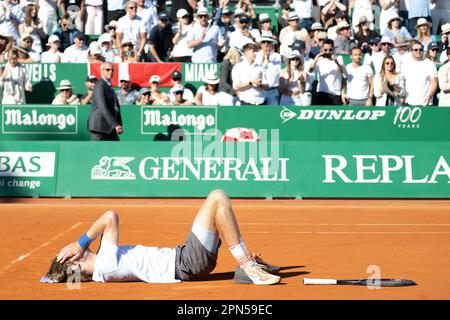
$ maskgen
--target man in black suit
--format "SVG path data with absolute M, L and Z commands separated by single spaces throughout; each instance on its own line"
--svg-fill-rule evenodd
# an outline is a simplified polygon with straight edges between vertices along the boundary
M 88 127 L 91 134 L 91 140 L 101 140 L 118 141 L 120 136 L 117 136 L 123 132 L 121 115 L 119 102 L 111 86 L 111 82 L 114 72 L 114 65 L 108 61 L 101 64 L 101 77 L 95 84 L 92 100 L 92 107 L 88 122 Z

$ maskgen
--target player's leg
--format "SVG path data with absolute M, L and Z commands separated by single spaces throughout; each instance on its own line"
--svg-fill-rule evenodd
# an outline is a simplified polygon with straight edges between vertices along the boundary
M 257 256 L 252 255 L 241 235 L 237 221 L 232 208 L 231 201 L 227 195 L 221 190 L 213 190 L 203 204 L 194 221 L 192 230 L 202 243 L 206 239 L 208 243 L 204 244 L 206 248 L 213 246 L 215 242 L 209 238 L 205 237 L 205 233 L 211 235 L 217 235 L 213 238 L 218 240 L 219 235 L 229 248 L 233 256 L 236 260 L 239 266 L 247 276 L 244 283 L 267 284 L 271 284 L 279 282 L 280 278 L 266 272 L 270 268 L 277 272 L 279 268 L 266 263 Z

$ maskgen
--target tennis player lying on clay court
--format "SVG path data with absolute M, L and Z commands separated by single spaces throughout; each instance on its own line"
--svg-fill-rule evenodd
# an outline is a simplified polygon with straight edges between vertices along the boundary
M 221 190 L 215 190 L 210 193 L 196 216 L 191 230 L 185 243 L 175 248 L 161 248 L 155 247 L 119 245 L 119 215 L 113 211 L 108 211 L 102 215 L 80 239 L 64 247 L 53 260 L 47 275 L 40 280 L 47 283 L 64 282 L 76 272 L 80 273 L 81 281 L 111 282 L 138 281 L 143 281 L 151 283 L 170 283 L 205 279 L 215 269 L 221 239 L 227 244 L 238 265 L 235 272 L 234 279 L 236 283 L 251 283 L 259 285 L 268 285 L 280 282 L 281 278 L 273 274 L 278 272 L 280 268 L 267 263 L 248 249 L 240 233 L 229 197 Z M 89 248 L 90 243 L 101 236 L 101 244 L 97 253 L 92 252 Z

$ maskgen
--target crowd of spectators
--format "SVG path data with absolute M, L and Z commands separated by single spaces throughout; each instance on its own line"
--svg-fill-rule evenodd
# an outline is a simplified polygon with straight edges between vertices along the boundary
M 148 75 L 148 88 L 132 88 L 132 81 L 125 75 L 120 75 L 117 96 L 121 104 L 194 105 L 367 105 L 449 105 L 450 69 L 446 63 L 449 58 L 450 0 L 276 0 L 275 6 L 280 6 L 277 18 L 257 8 L 258 2 L 250 0 L 233 1 L 227 0 L 198 1 L 194 0 L 172 0 L 169 8 L 164 0 L 109 1 L 95 0 L 37 0 L 31 1 L 5 0 L 0 2 L 0 60 L 3 64 L 0 74 L 0 85 L 3 91 L 3 103 L 25 104 L 25 91 L 33 90 L 22 62 L 81 63 L 111 62 L 115 63 L 156 62 L 221 63 L 217 74 L 207 74 L 201 87 L 195 93 L 187 88 L 179 71 L 172 75 L 173 82 L 171 88 L 161 88 L 159 75 Z M 92 88 L 96 80 L 91 74 L 86 80 L 85 96 L 74 94 L 70 79 L 62 80 L 57 89 L 61 92 L 55 97 L 54 104 L 87 104 L 91 102 Z M 348 55 L 350 59 L 344 62 L 343 55 Z

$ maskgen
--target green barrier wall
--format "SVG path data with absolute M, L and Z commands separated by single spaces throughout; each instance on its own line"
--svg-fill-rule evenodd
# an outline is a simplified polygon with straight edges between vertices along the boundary
M 121 135 L 121 141 L 136 141 L 171 140 L 171 131 L 178 127 L 185 138 L 191 140 L 199 136 L 205 139 L 220 139 L 227 129 L 237 127 L 252 128 L 258 131 L 262 140 L 299 141 L 450 141 L 450 131 L 448 127 L 450 116 L 450 108 L 428 107 L 330 107 L 256 106 L 234 107 L 189 107 L 125 106 L 121 108 L 125 134 Z M 90 136 L 87 130 L 87 121 L 91 106 L 39 106 L 28 105 L 26 106 L 2 106 L 0 115 L 1 129 L 0 140 L 89 140 Z
M 212 189 L 221 188 L 234 197 L 334 198 L 450 198 L 450 143 L 446 142 L 309 142 L 257 143 L 183 143 L 127 142 L 118 143 L 108 142 L 8 142 L 0 144 L 0 196 L 92 197 L 205 197 Z

